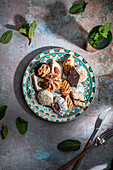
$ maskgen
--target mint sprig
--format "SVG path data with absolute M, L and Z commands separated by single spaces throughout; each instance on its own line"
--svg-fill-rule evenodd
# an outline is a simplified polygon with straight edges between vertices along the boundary
M 29 46 L 31 43 L 31 41 L 35 34 L 34 32 L 36 28 L 37 24 L 35 20 L 34 22 L 30 24 L 28 23 L 23 24 L 21 29 L 18 31 L 21 33 L 27 35 L 27 36 L 29 39 Z
M 108 22 L 110 23 L 107 23 L 104 25 L 100 27 L 99 26 L 99 30 L 95 32 L 90 34 L 89 39 L 90 42 L 93 47 L 97 46 L 99 42 L 101 42 L 104 38 L 108 38 L 108 34 L 112 26 L 112 23 Z

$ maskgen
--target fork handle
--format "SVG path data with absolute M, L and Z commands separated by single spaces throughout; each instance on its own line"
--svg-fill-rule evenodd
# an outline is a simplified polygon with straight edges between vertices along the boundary
M 73 170 L 77 170 L 77 169 L 79 166 L 82 160 L 85 155 L 84 153 L 77 162 L 74 167 Z M 86 151 L 87 151 L 92 141 L 90 139 L 89 141 L 84 149 L 84 151 L 82 153 Z M 86 153 L 87 153 L 88 152 L 86 152 Z
M 88 150 L 84 150 L 81 154 L 70 161 L 59 169 L 60 170 L 64 170 L 70 166 L 76 161 L 83 157 L 84 157 L 84 155 L 90 150 L 86 149 Z

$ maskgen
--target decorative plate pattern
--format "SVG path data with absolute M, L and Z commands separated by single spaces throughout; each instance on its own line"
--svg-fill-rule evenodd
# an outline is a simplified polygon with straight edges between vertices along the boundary
M 23 89 L 23 93 L 26 101 L 28 105 L 32 110 L 35 114 L 46 120 L 54 122 L 66 122 L 72 120 L 73 120 L 83 114 L 83 113 L 90 105 L 94 97 L 95 91 L 95 79 L 94 74 L 92 69 L 88 63 L 83 57 L 76 53 L 72 51 L 64 49 L 51 49 L 46 51 L 45 51 L 34 58 L 27 67 L 23 77 L 23 83 L 22 85 Z M 87 80 L 83 83 L 85 91 L 84 97 L 85 95 L 85 101 L 86 107 L 84 108 L 77 106 L 73 107 L 71 110 L 67 110 L 64 116 L 57 115 L 51 108 L 45 106 L 38 103 L 36 99 L 36 94 L 32 83 L 31 76 L 34 72 L 34 70 L 37 64 L 39 64 L 40 61 L 44 61 L 48 62 L 53 58 L 57 61 L 61 61 L 61 62 L 66 59 L 64 58 L 69 55 L 70 54 L 71 54 L 75 61 L 75 66 L 83 66 L 87 71 L 87 76 L 88 76 Z M 67 114 L 68 112 L 69 114 L 69 115 Z

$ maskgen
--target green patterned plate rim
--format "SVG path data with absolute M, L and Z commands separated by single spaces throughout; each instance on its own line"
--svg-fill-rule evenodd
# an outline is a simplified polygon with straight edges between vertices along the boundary
M 82 56 L 77 53 L 70 50 L 60 48 L 56 48 L 54 49 L 46 50 L 38 55 L 30 62 L 25 71 L 22 84 L 23 92 L 25 99 L 28 105 L 35 114 L 46 120 L 53 122 L 67 122 L 71 120 L 73 120 L 83 114 L 87 109 L 90 105 L 93 100 L 95 92 L 95 77 L 93 71 L 91 67 L 88 63 Z M 85 95 L 84 93 L 86 107 L 84 108 L 77 106 L 73 107 L 71 110 L 67 110 L 64 116 L 57 115 L 51 108 L 45 106 L 38 103 L 36 99 L 36 94 L 31 80 L 31 76 L 33 73 L 37 64 L 39 64 L 40 61 L 44 61 L 48 62 L 52 59 L 54 58 L 55 60 L 60 62 L 61 61 L 65 60 L 65 59 L 68 55 L 72 55 L 72 58 L 73 56 L 75 62 L 75 66 L 82 66 L 86 69 L 88 78 L 87 79 L 83 84 L 85 92 Z

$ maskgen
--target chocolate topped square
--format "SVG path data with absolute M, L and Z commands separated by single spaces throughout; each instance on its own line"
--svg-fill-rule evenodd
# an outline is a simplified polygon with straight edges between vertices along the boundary
M 72 87 L 75 86 L 73 87 L 77 87 L 80 76 L 78 72 L 76 71 L 74 66 L 72 66 L 69 72 L 67 79 Z

